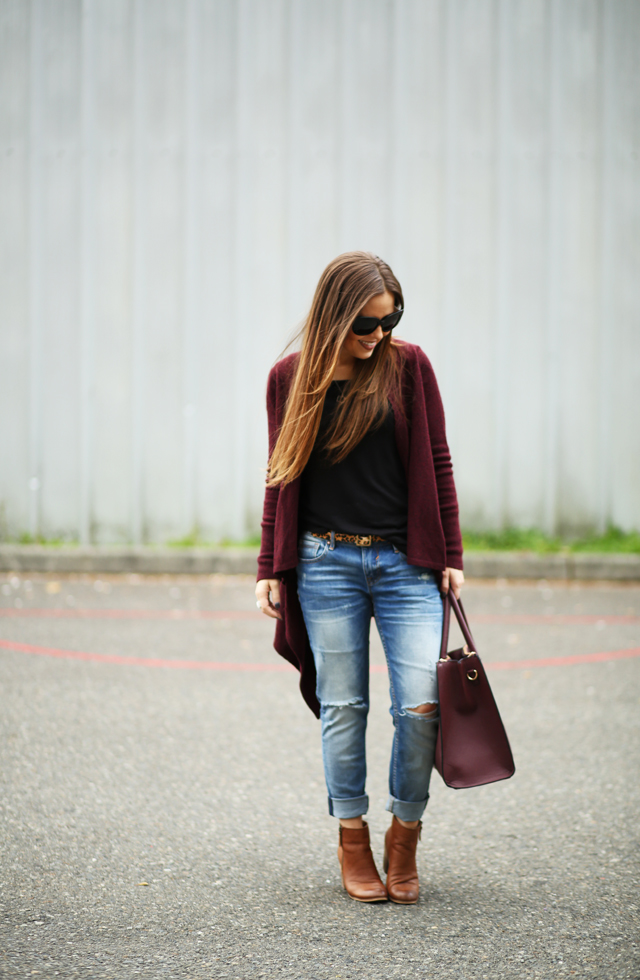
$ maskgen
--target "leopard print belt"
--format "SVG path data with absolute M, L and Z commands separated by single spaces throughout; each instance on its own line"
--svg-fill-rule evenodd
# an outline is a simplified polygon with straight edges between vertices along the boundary
M 328 532 L 323 534 L 319 533 L 311 532 L 314 537 L 326 540 L 331 540 L 332 533 L 335 541 L 351 543 L 359 546 L 368 547 L 374 542 L 385 541 L 383 537 L 375 535 L 356 535 L 350 534 Z

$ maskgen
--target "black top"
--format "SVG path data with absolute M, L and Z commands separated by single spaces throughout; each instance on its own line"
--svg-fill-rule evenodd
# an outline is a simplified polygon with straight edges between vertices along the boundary
M 301 478 L 299 513 L 299 529 L 322 533 L 332 531 L 353 534 L 374 534 L 382 537 L 406 553 L 407 541 L 408 487 L 404 469 L 396 446 L 394 415 L 390 406 L 382 425 L 368 432 L 347 457 L 339 463 L 329 466 L 323 446 L 325 437 L 338 401 L 347 381 L 332 381 L 326 396 L 318 436 Z

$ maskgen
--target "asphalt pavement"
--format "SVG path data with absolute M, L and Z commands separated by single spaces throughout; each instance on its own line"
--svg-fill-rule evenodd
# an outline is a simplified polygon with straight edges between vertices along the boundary
M 351 901 L 342 889 L 336 855 L 337 825 L 327 814 L 318 723 L 298 694 L 297 677 L 272 650 L 272 623 L 256 612 L 250 576 L 72 576 L 0 575 L 1 784 L 0 976 L 8 978 L 177 978 L 291 978 L 297 980 L 561 978 L 637 980 L 639 883 L 640 586 L 624 584 L 487 581 L 468 583 L 465 594 L 467 612 L 512 744 L 518 772 L 508 781 L 471 790 L 451 791 L 435 773 L 418 852 L 422 893 L 418 906 L 366 905 Z M 370 822 L 375 857 L 381 865 L 391 726 L 382 651 L 376 635 L 372 637 L 372 707 L 368 737 Z

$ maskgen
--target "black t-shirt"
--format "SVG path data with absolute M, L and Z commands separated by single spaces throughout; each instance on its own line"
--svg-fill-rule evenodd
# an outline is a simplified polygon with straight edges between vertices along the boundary
M 324 448 L 324 439 L 337 404 L 347 381 L 333 381 L 326 395 L 318 437 L 302 476 L 299 507 L 299 530 L 323 533 L 330 531 L 352 534 L 374 534 L 382 537 L 406 553 L 407 539 L 408 487 L 404 469 L 397 449 L 393 411 L 391 406 L 381 426 L 369 431 L 344 461 L 329 466 Z

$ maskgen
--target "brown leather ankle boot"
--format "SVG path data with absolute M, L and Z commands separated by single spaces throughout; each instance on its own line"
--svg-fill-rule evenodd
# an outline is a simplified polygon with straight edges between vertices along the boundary
M 394 817 L 385 837 L 384 860 L 383 864 L 384 870 L 387 874 L 387 890 L 389 898 L 394 902 L 402 904 L 414 904 L 418 901 L 419 893 L 419 883 L 415 857 L 417 845 L 422 826 L 421 821 L 415 829 L 406 828 Z
M 369 827 L 363 820 L 363 828 L 351 829 L 340 826 L 340 841 L 338 849 L 338 857 L 342 872 L 343 885 L 350 897 L 362 902 L 378 902 L 387 900 L 387 891 L 378 874 L 370 847 Z

